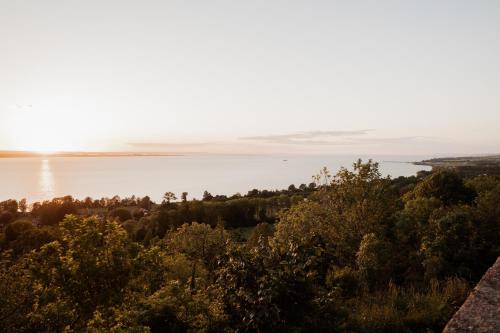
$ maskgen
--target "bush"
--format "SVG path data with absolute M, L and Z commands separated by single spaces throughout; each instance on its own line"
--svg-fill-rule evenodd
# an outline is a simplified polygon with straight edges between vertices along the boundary
M 6 241 L 9 242 L 16 240 L 20 235 L 34 228 L 33 224 L 30 221 L 26 220 L 18 220 L 6 226 L 5 233 Z
M 129 210 L 128 210 L 124 208 L 115 208 L 117 209 L 113 209 L 109 214 L 110 217 L 115 218 L 119 218 L 117 219 L 121 222 L 124 222 L 128 220 L 132 219 L 132 215 Z
M 351 312 L 351 322 L 354 326 L 352 330 L 365 333 L 378 332 L 429 332 L 429 330 L 437 332 L 442 330 L 449 319 L 462 303 L 468 295 L 469 287 L 465 281 L 457 278 L 453 278 L 442 282 L 432 281 L 427 291 L 418 291 L 411 287 L 403 288 L 390 284 L 387 289 L 383 290 L 354 299 L 349 302 L 354 308 Z
M 139 220 L 146 215 L 144 209 L 140 208 L 136 208 L 138 209 L 133 210 L 132 215 L 135 220 Z
M 0 225 L 6 225 L 10 223 L 13 220 L 14 216 L 11 212 L 7 211 L 0 213 Z

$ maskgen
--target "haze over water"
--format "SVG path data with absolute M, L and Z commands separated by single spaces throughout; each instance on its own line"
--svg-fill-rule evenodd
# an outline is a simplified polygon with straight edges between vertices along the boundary
M 291 184 L 298 186 L 302 183 L 308 184 L 324 165 L 334 174 L 341 166 L 350 167 L 358 157 L 365 159 L 371 158 L 380 163 L 382 173 L 393 177 L 414 175 L 417 171 L 430 168 L 401 162 L 419 161 L 429 156 L 371 156 L 327 155 L 322 156 L 282 155 L 188 155 L 184 156 L 94 157 L 0 158 L 0 200 L 27 198 L 29 203 L 67 195 L 80 199 L 89 196 L 93 198 L 110 197 L 117 195 L 121 197 L 138 196 L 149 196 L 158 202 L 166 191 L 174 192 L 178 196 L 184 191 L 189 193 L 188 198 L 201 198 L 204 190 L 214 194 L 232 195 L 238 192 L 244 194 L 253 188 L 270 190 L 287 188 Z

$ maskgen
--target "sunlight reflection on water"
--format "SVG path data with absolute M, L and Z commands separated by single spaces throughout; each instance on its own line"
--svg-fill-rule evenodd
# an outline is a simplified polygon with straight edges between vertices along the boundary
M 43 196 L 49 198 L 53 196 L 54 194 L 54 177 L 52 173 L 50 165 L 50 161 L 47 159 L 43 159 L 41 162 L 40 174 L 39 179 L 40 191 L 42 192 Z

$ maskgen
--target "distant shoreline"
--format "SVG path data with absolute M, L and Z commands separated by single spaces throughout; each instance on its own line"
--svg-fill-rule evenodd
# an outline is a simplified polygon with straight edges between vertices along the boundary
M 495 155 L 476 156 L 462 157 L 457 157 L 435 158 L 412 163 L 415 165 L 431 166 L 433 170 L 443 168 L 452 169 L 464 176 L 485 175 L 487 174 L 500 177 L 500 155 Z
M 33 152 L 23 151 L 0 151 L 0 158 L 22 158 L 45 157 L 137 157 L 160 156 L 183 156 L 182 154 L 170 153 L 161 153 L 155 152 L 151 153 L 147 152 L 65 152 L 45 153 L 47 154 Z
M 500 155 L 494 155 L 474 156 L 452 157 L 434 158 L 426 160 L 418 161 L 412 163 L 415 165 L 422 165 L 435 167 L 458 166 L 471 166 L 481 164 L 500 164 Z

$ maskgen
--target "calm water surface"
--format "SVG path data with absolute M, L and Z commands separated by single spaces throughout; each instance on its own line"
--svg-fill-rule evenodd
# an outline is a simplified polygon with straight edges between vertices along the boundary
M 88 196 L 95 198 L 118 196 L 125 197 L 133 195 L 140 196 L 148 195 L 154 200 L 159 201 L 165 191 L 174 192 L 178 197 L 183 190 L 189 193 L 189 198 L 201 198 L 203 191 L 207 190 L 213 194 L 224 194 L 229 195 L 239 192 L 243 194 L 254 188 L 263 189 L 281 189 L 293 184 L 309 183 L 322 167 L 327 166 L 333 174 L 342 166 L 350 167 L 359 156 L 340 156 L 336 155 L 322 156 L 204 156 L 190 156 L 132 157 L 71 157 L 31 158 L 0 158 L 0 200 L 26 198 L 31 202 L 67 195 L 82 199 Z M 401 162 L 418 161 L 429 157 L 426 156 L 360 156 L 364 159 L 371 158 L 379 162 L 382 173 L 393 177 L 414 175 L 418 170 L 429 170 L 430 168 Z

